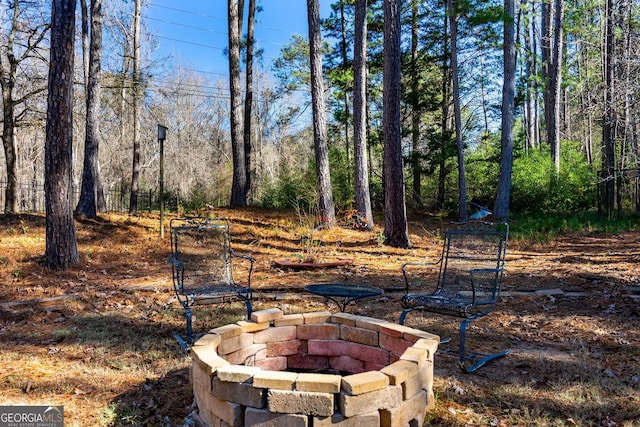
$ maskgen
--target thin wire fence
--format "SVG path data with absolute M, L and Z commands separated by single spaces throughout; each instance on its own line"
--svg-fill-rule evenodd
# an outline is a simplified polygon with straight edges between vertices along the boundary
M 23 213 L 30 212 L 45 212 L 45 196 L 43 183 L 36 181 L 30 182 L 22 182 L 18 184 L 18 211 Z M 104 192 L 107 211 L 112 212 L 129 212 L 130 192 L 128 189 L 114 188 Z M 159 193 L 152 190 L 138 192 L 138 211 L 147 211 L 149 212 L 160 209 Z M 165 194 L 165 199 L 164 203 L 166 211 L 177 211 L 177 198 L 173 196 Z M 6 181 L 0 181 L 0 212 L 4 212 L 7 183 Z M 74 188 L 72 206 L 75 207 L 79 199 L 80 193 L 79 189 Z

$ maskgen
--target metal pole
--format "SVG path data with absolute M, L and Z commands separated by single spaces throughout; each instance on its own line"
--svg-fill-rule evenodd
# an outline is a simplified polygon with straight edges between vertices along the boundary
M 160 238 L 163 239 L 164 237 L 164 176 L 163 178 L 164 172 L 164 140 L 160 139 L 160 179 L 159 183 L 160 199 Z
M 160 206 L 160 238 L 164 240 L 164 141 L 166 137 L 166 127 L 158 124 L 158 138 L 160 145 L 159 175 Z

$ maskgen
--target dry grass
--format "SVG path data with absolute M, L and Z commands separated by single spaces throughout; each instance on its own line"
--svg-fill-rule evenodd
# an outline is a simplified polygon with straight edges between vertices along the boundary
M 171 333 L 184 327 L 182 311 L 172 294 L 167 241 L 159 241 L 158 217 L 109 214 L 96 221 L 76 222 L 83 265 L 69 272 L 51 272 L 41 265 L 45 245 L 43 216 L 0 216 L 0 405 L 33 404 L 64 404 L 66 426 L 130 425 L 183 426 L 193 404 L 188 377 L 189 356 L 181 351 Z M 485 425 L 502 426 L 521 425 L 640 426 L 640 321 L 638 289 L 640 278 L 640 238 L 632 233 L 615 236 L 572 235 L 538 247 L 512 241 L 509 252 L 505 289 L 508 293 L 490 315 L 469 328 L 469 345 L 485 350 L 508 348 L 513 352 L 472 374 L 462 374 L 453 356 L 436 355 L 436 409 L 426 417 L 430 425 L 467 426 Z M 302 293 L 303 285 L 314 282 L 364 282 L 385 288 L 385 295 L 350 307 L 351 312 L 397 321 L 402 280 L 399 268 L 403 262 L 436 254 L 438 222 L 428 218 L 417 218 L 409 224 L 414 250 L 393 249 L 380 245 L 381 227 L 370 233 L 343 228 L 319 231 L 313 236 L 322 242 L 318 255 L 327 258 L 354 258 L 352 266 L 322 271 L 286 271 L 272 267 L 272 260 L 294 258 L 304 250 L 300 241 L 303 234 L 295 214 L 256 210 L 215 210 L 216 214 L 231 217 L 236 251 L 253 255 L 258 260 L 252 283 L 257 290 L 255 309 L 277 306 L 288 312 L 319 310 L 326 307 L 323 301 Z M 229 302 L 215 311 L 206 306 L 196 311 L 195 327 L 201 330 L 239 320 L 244 306 Z M 410 315 L 408 325 L 455 338 L 456 320 Z M 581 293 L 545 296 L 535 295 L 532 291 L 557 288 Z

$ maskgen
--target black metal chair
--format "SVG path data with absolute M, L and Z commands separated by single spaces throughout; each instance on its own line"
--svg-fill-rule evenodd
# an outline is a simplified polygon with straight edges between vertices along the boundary
M 185 310 L 186 324 L 186 338 L 181 337 L 177 332 L 173 333 L 183 349 L 187 349 L 194 341 L 191 307 L 197 303 L 216 303 L 226 300 L 238 298 L 246 304 L 249 319 L 251 315 L 252 305 L 251 274 L 253 270 L 254 259 L 247 255 L 236 254 L 231 245 L 230 222 L 227 218 L 187 217 L 172 219 L 170 223 L 171 247 L 171 255 L 169 261 L 172 267 L 173 286 L 177 298 Z M 243 285 L 237 284 L 234 272 L 234 259 L 242 259 L 246 267 L 243 271 Z
M 404 324 L 408 314 L 413 311 L 431 312 L 464 318 L 460 325 L 459 338 L 459 360 L 462 368 L 468 372 L 472 372 L 491 360 L 509 354 L 507 350 L 489 355 L 466 351 L 466 331 L 470 322 L 490 313 L 500 296 L 502 284 L 509 227 L 507 223 L 496 223 L 483 221 L 451 222 L 445 230 L 441 256 L 436 262 L 414 262 L 403 264 L 402 270 L 406 286 L 406 292 L 402 299 L 403 310 L 398 323 Z M 417 289 L 413 286 L 416 282 L 415 277 L 425 274 L 425 267 L 438 268 L 438 277 L 434 288 L 428 291 L 424 289 L 425 279 L 420 280 L 422 287 Z

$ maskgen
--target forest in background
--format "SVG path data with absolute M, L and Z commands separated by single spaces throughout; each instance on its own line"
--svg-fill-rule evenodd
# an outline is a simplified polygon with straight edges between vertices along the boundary
M 637 209 L 638 109 L 637 101 L 639 4 L 631 1 L 580 1 L 556 0 L 536 2 L 522 0 L 515 5 L 516 91 L 511 210 L 517 212 L 575 211 L 601 208 L 605 215 Z M 160 41 L 145 30 L 145 8 L 153 7 L 152 2 L 104 0 L 99 113 L 100 175 L 104 191 L 131 191 L 134 144 L 138 144 L 140 192 L 158 191 L 159 159 L 157 124 L 166 126 L 164 189 L 168 196 L 175 196 L 187 210 L 207 205 L 228 205 L 232 189 L 233 165 L 229 118 L 230 104 L 229 81 L 194 71 L 172 57 L 156 63 L 149 59 Z M 409 207 L 456 213 L 459 201 L 453 99 L 449 13 L 453 14 L 457 23 L 458 70 L 468 199 L 490 206 L 495 197 L 499 174 L 503 23 L 502 2 L 412 0 L 402 2 L 401 16 L 402 104 L 402 147 Z M 249 204 L 275 208 L 290 207 L 316 196 L 309 88 L 309 52 L 307 36 L 294 36 L 275 62 L 255 61 L 250 140 L 251 147 Z M 47 2 L 11 0 L 1 13 L 0 74 L 3 92 L 3 149 L 0 180 L 32 186 L 43 181 L 50 10 Z M 331 16 L 322 22 L 329 153 L 333 195 L 338 209 L 349 210 L 353 203 L 353 87 L 354 1 L 334 1 Z M 384 207 L 382 160 L 383 1 L 368 2 L 367 73 L 367 139 L 371 201 L 375 209 Z M 80 191 L 84 153 L 88 55 L 81 27 L 76 34 L 73 170 L 74 189 Z M 5 213 L 30 204 L 9 197 L 2 195 Z M 136 15 L 142 29 L 136 51 Z M 135 115 L 136 97 L 142 102 L 140 118 Z M 134 69 L 134 52 L 140 55 L 140 69 Z M 89 8 L 84 0 L 76 15 Z M 278 6 L 263 1 L 259 8 Z

